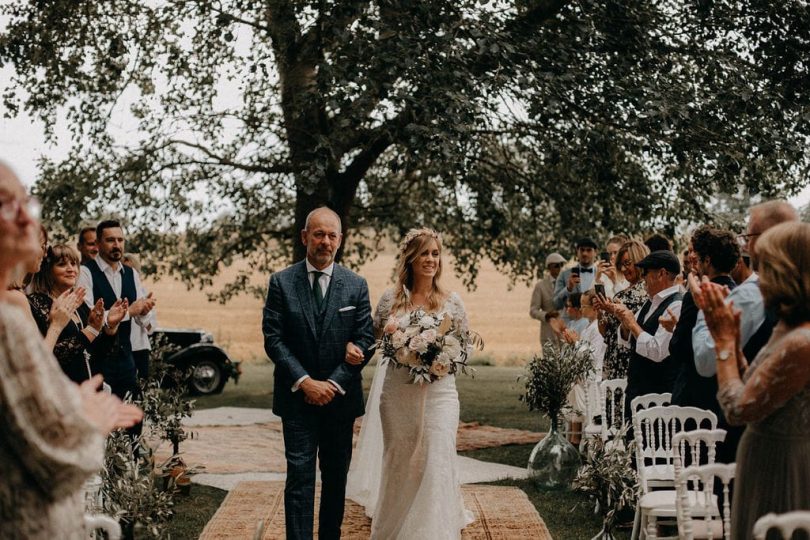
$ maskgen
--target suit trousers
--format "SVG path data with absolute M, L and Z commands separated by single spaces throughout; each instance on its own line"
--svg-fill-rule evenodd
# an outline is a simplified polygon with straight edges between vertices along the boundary
M 313 536 L 315 480 L 316 476 L 316 455 L 319 460 L 322 486 L 319 513 L 319 540 L 339 540 L 344 511 L 346 482 L 352 451 L 352 441 L 354 418 L 336 419 L 327 406 L 320 410 L 315 410 L 310 414 L 282 418 L 283 432 L 287 465 L 287 477 L 285 487 L 285 505 L 286 539 L 291 540 L 311 540 Z

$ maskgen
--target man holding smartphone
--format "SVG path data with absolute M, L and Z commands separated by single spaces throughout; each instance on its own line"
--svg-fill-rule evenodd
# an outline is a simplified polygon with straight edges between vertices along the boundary
M 598 247 L 593 239 L 586 237 L 579 240 L 576 245 L 577 259 L 577 265 L 561 272 L 556 281 L 553 302 L 555 307 L 558 311 L 563 311 L 569 295 L 576 292 L 581 293 L 590 290 L 593 286 L 596 276 L 596 269 L 594 264 Z

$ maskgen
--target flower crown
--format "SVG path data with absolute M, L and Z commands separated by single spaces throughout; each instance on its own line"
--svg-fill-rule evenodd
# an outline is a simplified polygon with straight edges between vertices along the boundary
M 401 241 L 399 246 L 398 257 L 402 257 L 410 244 L 417 238 L 423 236 L 429 236 L 435 239 L 439 242 L 441 242 L 441 235 L 433 229 L 427 228 L 421 228 L 417 229 L 411 229 Z

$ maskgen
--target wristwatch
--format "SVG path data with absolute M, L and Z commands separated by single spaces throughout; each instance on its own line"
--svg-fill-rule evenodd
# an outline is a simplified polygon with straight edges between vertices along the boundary
M 717 351 L 717 359 L 721 361 L 725 361 L 732 357 L 732 351 L 728 349 L 723 349 L 719 351 Z

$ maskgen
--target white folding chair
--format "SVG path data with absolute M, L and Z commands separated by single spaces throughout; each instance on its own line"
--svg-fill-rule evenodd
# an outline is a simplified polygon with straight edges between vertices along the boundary
M 625 394 L 627 383 L 626 379 L 610 379 L 599 382 L 602 430 L 601 435 L 604 441 L 611 439 L 624 425 L 626 420 L 624 416 L 625 398 Z
M 99 530 L 103 531 L 106 535 L 106 539 L 111 540 L 119 540 L 121 536 L 121 530 L 118 521 L 111 517 L 111 516 L 99 514 L 97 515 L 85 514 L 84 518 L 85 526 L 88 532 L 94 533 Z
M 651 487 L 665 487 L 674 488 L 674 471 L 672 445 L 673 436 L 682 431 L 698 429 L 717 429 L 717 416 L 711 411 L 693 407 L 667 406 L 657 406 L 637 411 L 633 417 L 634 436 L 636 443 L 637 467 L 643 494 L 649 492 Z
M 640 410 L 645 410 L 655 406 L 667 406 L 671 404 L 671 393 L 651 393 L 632 398 L 630 409 L 632 416 L 635 416 L 636 412 Z
M 686 540 L 703 539 L 713 540 L 722 538 L 726 540 L 730 540 L 730 485 L 735 476 L 736 464 L 711 463 L 703 465 L 695 465 L 679 471 L 676 480 L 676 509 L 679 538 Z M 723 516 L 721 520 L 714 491 L 715 477 L 721 481 L 723 493 Z M 703 520 L 693 520 L 693 517 L 703 516 Z
M 763 516 L 758 519 L 754 526 L 753 532 L 755 540 L 765 540 L 767 534 L 770 529 L 774 528 L 778 529 L 783 539 L 790 539 L 795 531 L 804 531 L 810 534 L 810 511 L 793 511 L 780 514 L 770 513 Z
M 585 449 L 587 440 L 593 438 L 602 436 L 602 423 L 595 423 L 595 418 L 601 413 L 599 384 L 596 380 L 587 379 L 585 386 L 585 419 L 580 446 L 580 452 Z
M 677 461 L 678 469 L 684 461 L 687 450 L 692 449 L 693 463 L 700 463 L 699 447 L 701 443 L 706 447 L 709 462 L 714 462 L 716 441 L 725 439 L 725 430 L 716 430 L 717 418 L 713 412 L 693 407 L 661 406 L 637 411 L 634 417 L 634 430 L 636 461 L 639 480 L 639 498 L 637 504 L 632 540 L 638 539 L 642 534 L 647 538 L 657 538 L 657 517 L 675 518 L 675 500 L 674 481 Z M 697 430 L 690 432 L 695 439 L 689 446 L 683 441 L 673 452 L 673 438 L 686 427 L 709 427 L 713 431 Z M 664 491 L 653 491 L 653 488 L 668 488 Z

